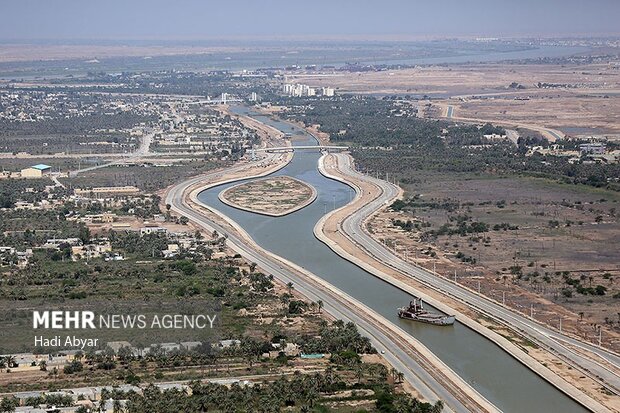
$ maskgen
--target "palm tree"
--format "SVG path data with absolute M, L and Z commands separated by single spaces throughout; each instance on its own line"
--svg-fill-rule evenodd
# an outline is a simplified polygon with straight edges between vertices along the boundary
M 119 399 L 115 399 L 113 402 L 113 413 L 121 413 L 124 411 L 123 406 L 120 400 Z
M 0 411 L 5 412 L 14 412 L 19 404 L 18 400 L 13 396 L 9 397 L 4 397 L 0 402 Z
M 106 402 L 109 395 L 109 391 L 105 388 L 104 387 L 101 391 L 100 400 L 98 408 L 99 412 L 103 412 L 106 410 L 105 405 L 106 407 Z
M 288 282 L 287 284 L 287 288 L 289 295 L 292 295 L 292 291 L 294 288 L 294 286 L 292 282 Z
M 322 300 L 318 300 L 317 303 L 319 313 L 323 312 L 322 311 L 322 307 L 323 309 L 324 304 Z
M 415 413 L 419 412 L 419 404 L 416 399 L 412 399 L 404 395 L 397 395 L 394 400 L 394 406 L 395 412 L 400 413 L 411 413 L 411 412 Z
M 11 368 L 16 367 L 16 361 L 15 357 L 11 355 L 6 355 L 5 358 L 6 367 Z
M 335 377 L 334 370 L 333 366 L 329 366 L 325 371 L 325 383 L 328 387 L 334 384 L 335 382 Z
M 363 363 L 358 363 L 356 366 L 355 372 L 358 384 L 359 382 L 360 384 L 363 377 L 364 372 L 364 368 Z
M 397 377 L 399 372 L 395 368 L 391 368 L 390 373 L 393 381 L 395 382 L 397 381 Z
M 314 386 L 312 382 L 311 384 L 307 390 L 306 397 L 305 395 L 305 400 L 309 408 L 312 409 L 314 406 L 315 402 L 319 399 L 319 395 Z
M 378 368 L 379 370 L 379 379 L 382 381 L 387 381 L 388 376 L 388 372 L 387 367 L 381 364 Z

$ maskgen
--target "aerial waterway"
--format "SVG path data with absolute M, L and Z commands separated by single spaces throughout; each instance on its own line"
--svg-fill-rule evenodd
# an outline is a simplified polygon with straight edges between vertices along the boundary
M 317 191 L 317 199 L 310 205 L 289 215 L 281 217 L 270 217 L 240 210 L 222 203 L 218 197 L 219 192 L 239 182 L 214 187 L 199 194 L 198 199 L 205 204 L 218 210 L 238 223 L 260 246 L 305 268 L 368 306 L 419 340 L 437 356 L 492 403 L 505 412 L 557 411 L 567 413 L 588 411 L 523 365 L 492 342 L 457 321 L 452 327 L 438 327 L 399 319 L 396 308 L 412 300 L 410 295 L 382 280 L 377 278 L 342 258 L 314 237 L 313 229 L 318 220 L 326 213 L 347 203 L 355 196 L 354 191 L 345 184 L 326 178 L 319 173 L 317 167 L 321 154 L 317 151 L 297 151 L 288 165 L 274 174 L 291 176 L 314 186 Z M 316 144 L 315 139 L 300 128 L 259 115 L 251 114 L 254 118 L 293 136 L 293 146 Z M 250 114 L 247 108 L 239 107 L 234 109 L 237 113 Z

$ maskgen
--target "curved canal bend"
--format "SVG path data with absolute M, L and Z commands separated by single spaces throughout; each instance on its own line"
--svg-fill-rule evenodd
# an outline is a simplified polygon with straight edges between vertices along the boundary
M 354 196 L 354 191 L 346 185 L 324 177 L 317 170 L 319 152 L 302 151 L 294 153 L 293 161 L 273 175 L 287 175 L 301 180 L 315 187 L 318 193 L 316 201 L 305 208 L 283 217 L 269 217 L 236 209 L 221 202 L 217 194 L 240 181 L 211 188 L 199 194 L 198 199 L 205 204 L 218 210 L 238 223 L 262 247 L 303 267 L 364 303 L 419 340 L 444 362 L 498 408 L 506 412 L 556 411 L 566 413 L 583 412 L 587 410 L 530 370 L 486 338 L 458 322 L 453 327 L 436 327 L 399 319 L 396 314 L 396 308 L 410 301 L 411 296 L 384 281 L 377 278 L 342 258 L 314 237 L 313 230 L 316 223 L 324 214 L 349 202 Z M 314 138 L 298 127 L 262 116 L 252 114 L 255 118 L 286 133 L 293 133 L 293 145 L 315 144 Z M 247 114 L 247 108 L 235 108 L 236 112 Z

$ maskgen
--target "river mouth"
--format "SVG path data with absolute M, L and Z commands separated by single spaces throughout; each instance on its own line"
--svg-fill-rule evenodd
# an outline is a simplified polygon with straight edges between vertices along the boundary
M 530 370 L 489 340 L 458 322 L 451 326 L 443 327 L 428 325 L 398 318 L 397 309 L 412 300 L 411 296 L 388 283 L 377 278 L 342 258 L 314 237 L 313 230 L 315 225 L 324 214 L 349 202 L 355 195 L 353 189 L 344 184 L 324 177 L 317 170 L 319 151 L 296 151 L 293 160 L 286 166 L 271 176 L 289 175 L 316 188 L 318 197 L 313 203 L 302 209 L 282 217 L 270 217 L 239 210 L 221 202 L 218 193 L 242 181 L 217 186 L 201 192 L 198 196 L 199 201 L 219 211 L 236 222 L 263 248 L 297 264 L 367 305 L 417 339 L 493 404 L 505 412 L 535 412 L 540 411 L 583 412 L 588 411 Z M 316 141 L 309 135 L 299 135 L 300 128 L 259 115 L 252 115 L 259 120 L 295 136 L 294 145 L 313 145 Z M 239 112 L 247 113 L 245 108 L 235 108 Z

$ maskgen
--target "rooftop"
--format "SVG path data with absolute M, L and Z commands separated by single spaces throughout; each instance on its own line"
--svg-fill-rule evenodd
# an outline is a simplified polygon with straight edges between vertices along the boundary
M 33 166 L 30 168 L 41 170 L 51 169 L 51 166 L 44 164 L 38 164 Z

